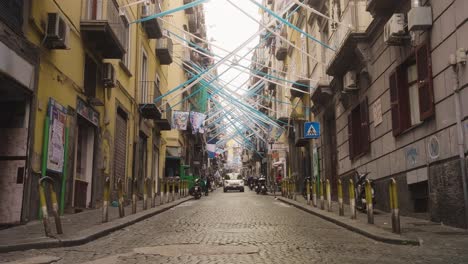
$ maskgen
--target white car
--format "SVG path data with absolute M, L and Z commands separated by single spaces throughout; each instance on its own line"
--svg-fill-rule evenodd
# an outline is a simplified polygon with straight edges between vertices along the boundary
M 229 173 L 227 174 L 226 175 L 223 184 L 223 191 L 226 192 L 229 190 L 239 190 L 240 192 L 244 192 L 244 180 L 242 180 L 242 178 L 239 173 Z

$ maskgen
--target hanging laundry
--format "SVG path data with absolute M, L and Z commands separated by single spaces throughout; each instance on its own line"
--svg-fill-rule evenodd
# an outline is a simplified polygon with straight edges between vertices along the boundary
M 187 130 L 187 126 L 189 117 L 189 112 L 175 111 L 173 112 L 172 121 L 172 129 L 183 130 Z

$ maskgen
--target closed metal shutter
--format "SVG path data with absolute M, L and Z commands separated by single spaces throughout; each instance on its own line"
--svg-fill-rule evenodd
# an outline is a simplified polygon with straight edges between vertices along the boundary
M 122 179 L 122 181 L 125 185 L 126 158 L 127 144 L 127 120 L 125 114 L 118 111 L 116 119 L 116 132 L 115 137 L 114 172 L 114 188 L 117 189 L 117 183 L 118 179 Z

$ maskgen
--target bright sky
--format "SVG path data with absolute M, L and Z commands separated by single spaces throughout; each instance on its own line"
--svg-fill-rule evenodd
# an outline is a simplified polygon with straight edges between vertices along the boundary
M 205 10 L 208 40 L 215 39 L 212 43 L 230 51 L 234 50 L 259 30 L 259 25 L 238 10 L 225 0 L 211 0 L 204 5 Z M 241 8 L 259 21 L 260 17 L 258 11 L 258 7 L 246 0 L 236 0 L 231 1 L 236 4 Z M 223 81 L 228 82 L 239 74 L 239 71 L 232 69 L 220 77 Z M 237 54 L 239 58 L 247 53 L 249 49 L 255 47 L 258 42 L 258 37 L 254 42 L 250 43 Z M 240 77 L 235 79 L 232 84 L 238 86 L 245 82 L 249 77 L 247 73 L 243 73 Z M 216 54 L 224 57 L 226 53 L 215 48 L 212 49 Z M 221 73 L 227 69 L 227 66 L 223 66 L 218 69 L 218 73 Z M 250 63 L 243 60 L 242 65 L 249 67 Z M 251 53 L 245 58 L 251 59 L 253 53 Z

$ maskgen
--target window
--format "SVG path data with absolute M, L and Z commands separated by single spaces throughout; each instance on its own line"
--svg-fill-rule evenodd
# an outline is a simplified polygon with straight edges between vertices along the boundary
M 123 64 L 129 69 L 130 67 L 131 44 L 131 30 L 127 13 L 128 12 L 124 11 L 123 21 L 124 25 L 123 34 L 123 39 L 124 43 L 123 44 L 126 52 L 122 59 Z
M 348 141 L 349 147 L 350 159 L 353 159 L 357 157 L 370 151 L 370 139 L 368 111 L 368 101 L 366 97 L 361 103 L 352 110 L 348 117 Z
M 423 44 L 416 49 L 415 55 L 411 57 L 405 62 L 397 67 L 395 71 L 390 76 L 390 94 L 392 117 L 392 123 L 393 135 L 397 136 L 410 128 L 421 123 L 430 118 L 435 114 L 431 64 L 430 55 L 430 50 L 427 44 Z
M 143 52 L 142 56 L 141 75 L 141 102 L 145 103 L 148 99 L 148 86 L 147 75 L 148 61 L 147 56 L 145 52 Z

